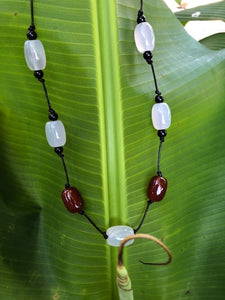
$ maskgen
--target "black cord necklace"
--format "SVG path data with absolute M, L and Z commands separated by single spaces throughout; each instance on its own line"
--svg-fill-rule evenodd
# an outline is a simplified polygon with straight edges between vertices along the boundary
M 34 75 L 42 85 L 47 103 L 48 107 L 48 115 L 49 121 L 45 124 L 46 137 L 50 146 L 54 148 L 55 153 L 61 158 L 66 179 L 65 188 L 62 192 L 62 199 L 67 209 L 72 213 L 77 212 L 85 217 L 107 241 L 110 246 L 119 246 L 121 241 L 129 235 L 137 233 L 141 227 L 147 214 L 149 207 L 152 203 L 161 201 L 164 197 L 167 189 L 167 180 L 162 175 L 160 168 L 161 150 L 166 134 L 166 129 L 170 126 L 171 118 L 169 106 L 165 103 L 161 92 L 159 91 L 152 58 L 152 51 L 154 48 L 155 39 L 153 30 L 150 24 L 146 22 L 143 12 L 143 0 L 140 1 L 140 8 L 138 12 L 137 23 L 134 34 L 135 38 L 135 42 L 138 50 L 143 56 L 146 61 L 151 67 L 155 88 L 155 103 L 152 109 L 152 117 L 153 125 L 158 131 L 158 135 L 160 140 L 158 153 L 157 170 L 157 175 L 153 176 L 149 183 L 147 191 L 148 199 L 146 208 L 140 223 L 136 229 L 122 225 L 110 227 L 105 231 L 101 230 L 95 223 L 86 213 L 84 209 L 84 202 L 82 197 L 77 188 L 70 186 L 69 176 L 64 158 L 63 147 L 66 142 L 66 133 L 63 123 L 58 119 L 58 115 L 51 105 L 47 90 L 45 83 L 44 74 L 42 70 L 45 69 L 46 61 L 45 50 L 40 40 L 37 40 L 37 34 L 35 30 L 33 6 L 33 0 L 30 0 L 31 24 L 28 29 L 27 34 L 28 41 L 24 43 L 24 50 L 26 62 L 30 70 L 34 71 Z M 127 244 L 131 244 L 134 240 L 130 240 Z

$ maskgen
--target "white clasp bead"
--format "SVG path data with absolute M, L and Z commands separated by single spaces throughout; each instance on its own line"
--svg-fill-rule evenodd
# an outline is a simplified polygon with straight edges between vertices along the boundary
M 128 226 L 120 225 L 118 226 L 114 226 L 107 229 L 106 234 L 108 235 L 107 242 L 110 246 L 119 247 L 121 242 L 122 241 L 123 241 L 125 237 L 129 236 L 134 234 L 134 229 Z M 130 240 L 124 245 L 129 245 L 133 243 L 134 241 L 134 239 Z

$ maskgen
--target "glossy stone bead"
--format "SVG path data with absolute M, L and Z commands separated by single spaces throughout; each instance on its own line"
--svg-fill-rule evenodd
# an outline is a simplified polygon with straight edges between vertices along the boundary
M 168 104 L 163 102 L 164 103 L 157 103 L 153 105 L 152 110 L 152 120 L 154 128 L 158 130 L 163 130 L 169 128 L 171 124 L 171 113 Z
M 154 49 L 155 43 L 155 38 L 153 30 L 151 25 L 147 22 L 142 22 L 135 26 L 134 37 L 136 45 L 137 48 L 140 53 L 143 53 L 147 51 L 151 51 Z
M 37 34 L 34 29 L 35 28 L 29 28 L 26 34 L 26 35 L 29 40 L 36 40 L 37 36 Z
M 24 48 L 24 53 L 26 62 L 29 69 L 33 71 L 43 70 L 45 68 L 46 64 L 46 57 L 44 48 L 40 40 L 27 40 L 29 41 L 25 41 Z
M 128 226 L 120 225 L 118 226 L 114 226 L 107 229 L 106 234 L 108 235 L 107 242 L 110 246 L 118 247 L 120 246 L 120 242 L 126 237 L 134 234 L 134 229 Z M 124 245 L 129 245 L 133 243 L 134 241 L 134 239 L 130 240 Z
M 63 154 L 63 149 L 64 151 L 63 147 L 55 147 L 55 149 L 54 149 L 56 154 L 60 156 L 64 155 Z
M 160 139 L 164 139 L 165 138 L 167 134 L 166 130 L 158 130 L 158 137 L 159 135 Z
M 58 114 L 52 109 L 50 110 L 49 111 L 49 116 L 48 114 L 49 120 L 53 121 L 56 121 L 58 118 Z
M 44 75 L 44 72 L 41 70 L 36 70 L 38 71 L 34 71 L 34 76 L 38 79 L 42 79 Z
M 63 146 L 66 142 L 66 134 L 65 129 L 63 123 L 59 120 L 55 121 L 50 121 L 46 123 L 45 127 L 46 137 L 48 142 L 51 147 L 59 147 Z
M 167 182 L 166 178 L 165 178 L 161 176 L 153 176 L 150 181 L 148 186 L 147 193 L 149 200 L 156 202 L 160 201 L 164 198 L 167 188 Z
M 64 189 L 61 194 L 63 202 L 67 209 L 72 213 L 78 212 L 82 210 L 84 206 L 84 202 L 81 195 L 78 190 L 74 187 L 69 187 L 65 189 Z

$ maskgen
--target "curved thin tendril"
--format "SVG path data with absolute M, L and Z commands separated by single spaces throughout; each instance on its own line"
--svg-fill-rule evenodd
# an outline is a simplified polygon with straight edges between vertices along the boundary
M 164 243 L 155 237 L 151 235 L 147 234 L 134 234 L 136 235 L 131 235 L 126 237 L 120 244 L 119 252 L 118 257 L 118 266 L 122 266 L 123 264 L 122 256 L 123 254 L 123 248 L 127 241 L 138 238 L 148 239 L 153 241 L 160 245 L 167 253 L 169 258 L 168 257 L 168 261 L 161 263 L 152 263 L 144 262 L 141 260 L 138 261 L 142 263 L 142 264 L 149 265 L 168 265 L 172 260 L 172 255 L 170 251 Z

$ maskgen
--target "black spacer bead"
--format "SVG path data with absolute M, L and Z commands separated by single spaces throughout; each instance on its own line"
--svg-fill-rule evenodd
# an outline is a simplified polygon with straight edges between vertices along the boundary
M 152 58 L 153 56 L 151 51 L 145 51 L 143 54 L 144 59 L 145 59 L 148 64 L 152 64 L 153 60 L 152 62 Z
M 155 97 L 155 101 L 156 103 L 160 103 L 164 102 L 164 99 L 162 95 L 160 94 L 159 94 Z
M 58 118 L 58 114 L 52 109 L 50 110 L 49 111 L 49 116 L 48 114 L 49 120 L 53 121 L 56 121 Z
M 164 142 L 164 138 L 165 138 L 167 134 L 166 130 L 158 130 L 158 135 L 161 141 Z
M 31 40 L 35 40 L 37 37 L 37 33 L 35 31 L 35 26 L 31 25 L 28 29 L 27 33 L 26 34 L 28 39 Z
M 137 22 L 138 24 L 146 21 L 146 19 L 144 15 L 143 16 L 143 12 L 144 11 L 140 10 L 138 12 Z
M 158 176 L 162 177 L 162 173 L 163 172 L 159 171 L 157 173 Z
M 63 147 L 55 147 L 54 149 L 57 155 L 58 154 L 61 158 L 63 155 Z
M 70 187 L 70 184 L 66 183 L 65 186 L 66 189 Z M 80 211 L 79 212 L 80 214 Z
M 153 55 L 152 55 L 151 51 L 146 51 L 143 53 L 143 57 L 146 59 L 148 59 L 152 58 Z
M 34 71 L 34 75 L 37 79 L 41 79 L 44 75 L 44 72 L 41 70 L 36 70 L 38 71 Z
M 137 22 L 138 24 L 144 22 L 146 22 L 146 19 L 144 15 L 140 16 L 137 17 Z

